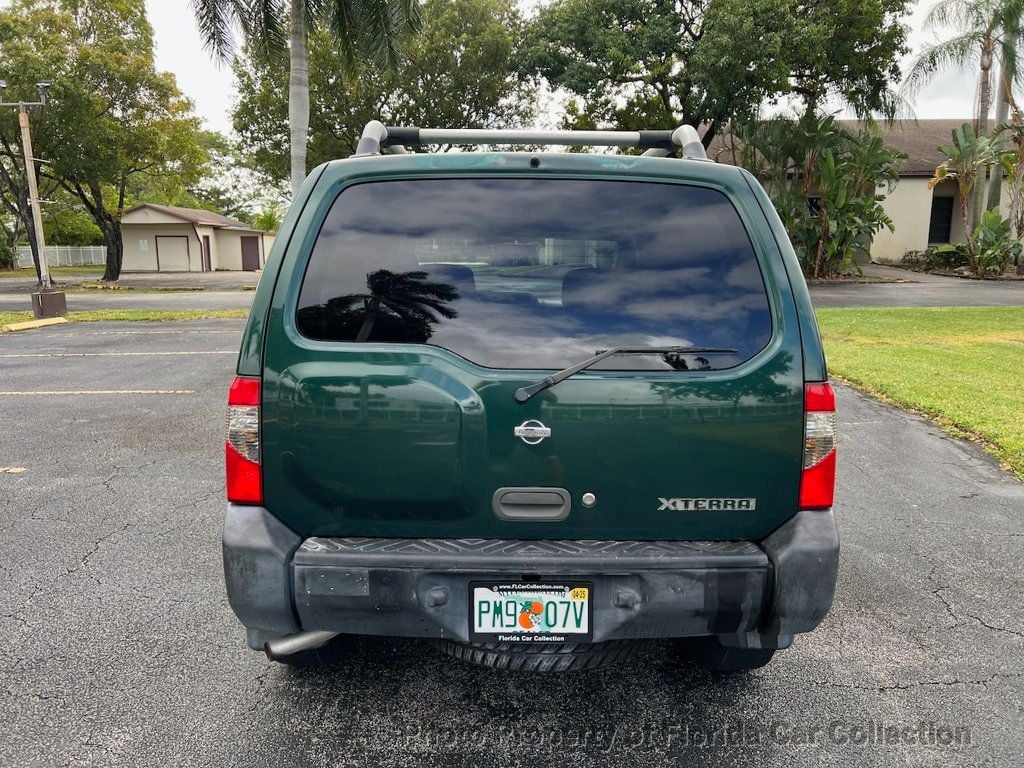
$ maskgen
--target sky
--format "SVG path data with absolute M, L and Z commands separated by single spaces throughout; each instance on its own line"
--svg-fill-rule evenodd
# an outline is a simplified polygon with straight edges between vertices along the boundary
M 194 101 L 197 112 L 208 128 L 228 133 L 231 129 L 230 112 L 235 96 L 232 73 L 227 65 L 217 65 L 203 48 L 187 0 L 146 0 L 147 11 L 155 34 L 157 67 L 176 75 L 180 89 Z M 951 71 L 939 77 L 916 97 L 912 106 L 917 118 L 968 118 L 973 114 L 976 89 L 974 79 L 969 73 Z M 904 64 L 909 62 L 922 45 L 934 40 L 935 36 L 922 30 L 924 17 L 934 0 L 918 0 L 908 20 L 912 52 Z

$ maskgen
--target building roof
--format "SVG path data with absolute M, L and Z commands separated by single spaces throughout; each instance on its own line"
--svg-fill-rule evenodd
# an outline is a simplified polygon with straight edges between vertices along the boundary
M 124 216 L 143 208 L 149 208 L 194 224 L 219 228 L 241 229 L 249 231 L 257 231 L 244 222 L 206 210 L 164 205 L 149 203 L 143 203 L 125 211 Z
M 890 125 L 878 122 L 877 126 L 887 147 L 903 152 L 907 156 L 900 174 L 902 176 L 923 176 L 930 177 L 934 174 L 936 167 L 947 159 L 938 148 L 942 145 L 952 144 L 952 131 L 966 122 L 973 123 L 971 118 L 966 119 L 935 119 L 911 121 L 898 121 Z M 856 129 L 858 123 L 854 121 L 844 121 L 845 126 Z
M 880 121 L 874 124 L 888 147 L 903 152 L 906 156 L 900 175 L 906 177 L 932 177 L 937 166 L 947 159 L 939 150 L 939 146 L 951 144 L 953 129 L 972 119 L 934 119 L 897 121 L 890 125 Z M 731 163 L 733 145 L 737 141 L 730 135 L 719 135 L 714 138 L 707 154 L 718 162 Z M 847 129 L 856 130 L 861 123 L 853 120 L 837 121 Z

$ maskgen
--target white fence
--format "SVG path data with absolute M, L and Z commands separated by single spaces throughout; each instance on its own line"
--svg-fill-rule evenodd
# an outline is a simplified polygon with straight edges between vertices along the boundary
M 102 265 L 106 263 L 106 246 L 46 246 L 46 257 L 48 266 L 69 266 Z M 28 268 L 34 266 L 30 246 L 18 246 L 17 251 L 17 267 Z

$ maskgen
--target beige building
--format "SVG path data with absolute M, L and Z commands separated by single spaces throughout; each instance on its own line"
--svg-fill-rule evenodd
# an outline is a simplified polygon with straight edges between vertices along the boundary
M 226 270 L 259 270 L 263 267 L 272 237 L 242 222 L 205 210 L 166 206 L 146 203 L 126 211 L 121 220 L 124 249 L 122 270 L 128 272 L 144 271 L 183 272 Z
M 942 182 L 933 189 L 928 189 L 928 180 L 933 177 L 936 167 L 946 160 L 938 146 L 952 144 L 952 130 L 964 123 L 965 119 L 935 119 L 897 122 L 891 125 L 876 123 L 886 145 L 906 154 L 899 181 L 890 188 L 880 188 L 878 193 L 885 197 L 881 205 L 894 224 L 894 232 L 884 228 L 874 236 L 870 246 L 870 260 L 883 263 L 899 263 L 908 250 L 924 250 L 930 246 L 965 241 L 957 184 L 952 181 Z M 716 137 L 708 154 L 720 162 L 735 162 L 736 141 L 728 137 Z M 1009 190 L 1005 188 L 1001 200 L 1001 212 L 1005 218 L 1009 213 Z M 858 124 L 853 121 L 840 121 L 847 129 L 856 130 Z
M 966 122 L 961 119 L 927 120 L 898 122 L 890 126 L 879 125 L 886 145 L 907 155 L 899 180 L 890 190 L 880 189 L 886 198 L 881 205 L 894 223 L 894 232 L 884 229 L 875 235 L 870 250 L 872 262 L 899 263 L 908 250 L 923 250 L 930 246 L 965 241 L 957 184 L 952 181 L 944 181 L 933 189 L 928 189 L 928 181 L 934 174 L 936 167 L 946 159 L 938 147 L 952 143 L 952 130 Z M 1008 196 L 1005 191 L 1001 199 L 1003 216 L 1008 216 Z

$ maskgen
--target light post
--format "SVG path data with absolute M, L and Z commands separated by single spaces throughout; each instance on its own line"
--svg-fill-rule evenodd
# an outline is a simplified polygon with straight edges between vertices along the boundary
M 28 192 L 28 201 L 31 213 L 39 258 L 39 266 L 41 286 L 40 291 L 32 294 L 33 311 L 36 318 L 43 318 L 66 314 L 66 298 L 63 292 L 56 290 L 49 272 L 46 256 L 44 236 L 29 124 L 28 106 L 45 106 L 50 81 L 41 81 L 37 83 L 39 94 L 39 101 L 33 102 L 18 101 L 14 102 L 3 101 L 2 94 L 7 82 L 0 81 L 0 106 L 14 107 L 18 109 L 22 144 L 26 168 L 26 176 Z

